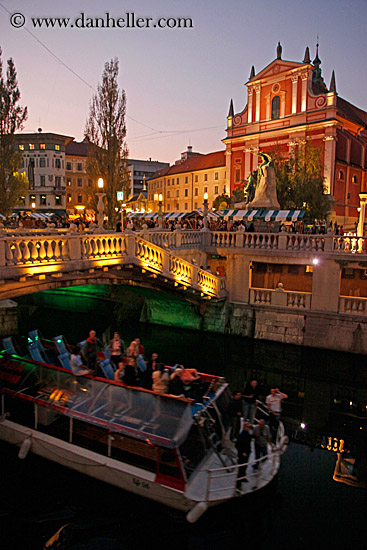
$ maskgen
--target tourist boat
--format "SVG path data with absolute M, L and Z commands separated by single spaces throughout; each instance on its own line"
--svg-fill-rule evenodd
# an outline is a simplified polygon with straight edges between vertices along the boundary
M 200 404 L 188 398 L 157 394 L 152 391 L 126 385 L 104 378 L 88 376 L 77 377 L 68 369 L 1 351 L 0 356 L 0 384 L 1 400 L 0 439 L 20 447 L 18 458 L 25 458 L 29 451 L 82 473 L 184 512 L 189 522 L 194 522 L 210 507 L 258 490 L 270 483 L 279 470 L 280 456 L 285 450 L 286 438 L 283 430 L 273 451 L 261 459 L 261 468 L 254 468 L 254 452 L 250 457 L 246 478 L 240 491 L 236 490 L 238 467 L 235 447 L 228 437 L 230 421 L 225 413 L 231 396 L 228 384 L 224 378 L 207 374 L 200 374 L 208 389 Z

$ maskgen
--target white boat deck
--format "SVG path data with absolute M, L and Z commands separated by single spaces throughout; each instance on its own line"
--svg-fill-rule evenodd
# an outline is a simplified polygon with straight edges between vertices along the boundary
M 269 447 L 269 453 L 268 458 L 260 463 L 258 469 L 255 469 L 252 464 L 247 467 L 246 476 L 247 482 L 242 482 L 241 490 L 237 492 L 236 487 L 238 468 L 236 462 L 237 458 L 230 458 L 226 449 L 221 452 L 221 457 L 224 463 L 229 468 L 224 468 L 224 465 L 216 454 L 209 456 L 200 469 L 189 481 L 185 495 L 189 499 L 199 502 L 205 501 L 212 502 L 226 500 L 235 496 L 241 496 L 252 492 L 265 486 L 273 479 L 279 468 L 280 463 L 279 454 L 271 452 Z M 254 445 L 252 441 L 252 449 L 249 462 L 255 461 Z M 217 469 L 221 470 L 210 475 L 208 471 Z M 232 451 L 237 452 L 234 448 Z

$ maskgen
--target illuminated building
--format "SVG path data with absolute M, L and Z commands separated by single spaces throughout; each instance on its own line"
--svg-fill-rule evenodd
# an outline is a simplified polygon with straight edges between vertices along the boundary
M 258 152 L 262 150 L 269 152 L 276 147 L 285 158 L 293 148 L 297 148 L 309 140 L 322 149 L 326 192 L 330 196 L 331 218 L 346 227 L 354 227 L 354 222 L 358 222 L 359 193 L 366 191 L 367 141 L 367 113 L 341 98 L 337 93 L 334 71 L 327 87 L 321 74 L 321 61 L 318 54 L 317 44 L 315 60 L 311 61 L 308 47 L 302 62 L 282 60 L 282 47 L 278 44 L 276 59 L 256 74 L 253 66 L 247 84 L 247 103 L 242 111 L 235 113 L 232 100 L 227 118 L 227 136 L 223 141 L 226 146 L 226 167 L 231 191 L 243 184 L 252 170 L 256 170 L 258 163 Z

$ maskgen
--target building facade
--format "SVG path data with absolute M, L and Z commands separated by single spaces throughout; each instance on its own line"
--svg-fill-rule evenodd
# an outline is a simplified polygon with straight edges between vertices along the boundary
M 87 174 L 86 163 L 90 145 L 89 141 L 76 142 L 74 140 L 67 144 L 65 158 L 66 164 L 65 168 L 66 182 L 66 208 L 69 214 L 83 214 L 92 208 L 91 204 L 93 194 L 96 190 L 96 182 L 92 182 L 92 178 Z
M 65 215 L 66 206 L 65 149 L 67 145 L 74 138 L 58 134 L 50 133 L 39 133 L 21 134 L 16 134 L 16 145 L 22 153 L 22 161 L 18 172 L 23 174 L 28 178 L 29 184 L 28 192 L 21 198 L 14 210 L 17 212 L 27 210 L 43 213 L 53 213 Z
M 308 47 L 302 62 L 287 61 L 282 59 L 282 47 L 278 44 L 276 59 L 258 73 L 252 68 L 249 80 L 246 84 L 247 90 L 247 104 L 242 111 L 235 113 L 232 100 L 227 118 L 227 136 L 223 141 L 226 146 L 226 167 L 231 191 L 243 184 L 252 170 L 256 170 L 258 163 L 258 152 L 262 150 L 269 153 L 275 146 L 286 159 L 291 150 L 311 140 L 315 146 L 321 148 L 323 158 L 325 187 L 330 199 L 331 219 L 347 227 L 358 221 L 359 193 L 366 191 L 367 146 L 367 113 L 341 98 L 337 93 L 334 72 L 332 73 L 329 87 L 326 86 L 321 73 L 318 45 L 315 59 L 311 62 Z
M 217 196 L 229 191 L 226 185 L 226 162 L 224 150 L 207 154 L 193 153 L 189 147 L 187 152 L 181 154 L 181 160 L 172 165 L 157 172 L 148 182 L 148 207 L 153 211 L 158 211 L 159 198 L 162 194 L 162 207 L 164 212 L 190 212 L 202 207 L 204 200 L 204 194 L 208 193 L 208 201 L 209 207 Z
M 163 169 L 169 167 L 169 163 L 167 163 L 156 161 L 148 160 L 128 159 L 128 169 L 130 177 L 131 184 L 130 191 L 130 197 L 134 196 L 138 197 L 142 192 L 146 193 L 147 189 L 147 183 L 150 178 L 158 171 Z M 128 198 L 126 196 L 126 201 Z

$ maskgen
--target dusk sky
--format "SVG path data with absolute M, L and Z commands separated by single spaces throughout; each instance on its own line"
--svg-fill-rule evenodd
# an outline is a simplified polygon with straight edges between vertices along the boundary
M 101 78 L 105 62 L 118 56 L 120 67 L 119 84 L 127 93 L 127 142 L 131 158 L 160 160 L 173 163 L 191 143 L 194 151 L 205 153 L 225 148 L 221 142 L 225 136 L 226 118 L 231 97 L 236 112 L 242 111 L 247 101 L 246 86 L 253 64 L 257 73 L 275 59 L 278 40 L 283 45 L 282 59 L 302 61 L 306 46 L 310 48 L 311 59 L 315 58 L 315 49 L 318 36 L 322 73 L 328 87 L 332 71 L 335 70 L 338 95 L 367 111 L 367 76 L 365 56 L 367 49 L 367 1 L 295 0 L 136 0 L 128 2 L 113 0 L 68 0 L 60 2 L 40 0 L 0 0 L 0 45 L 3 51 L 3 61 L 13 56 L 18 74 L 22 105 L 28 105 L 29 116 L 23 132 L 35 132 L 40 127 L 46 132 L 61 133 L 82 141 L 90 101 Z M 170 29 L 148 28 L 78 28 L 70 24 L 83 13 L 85 18 L 105 17 L 106 12 L 116 20 L 134 12 L 136 17 L 166 18 L 191 17 L 194 28 Z M 31 17 L 69 17 L 69 28 L 33 28 Z M 25 17 L 25 26 L 16 29 L 10 22 L 10 14 L 17 14 L 12 23 L 21 26 L 20 14 Z

